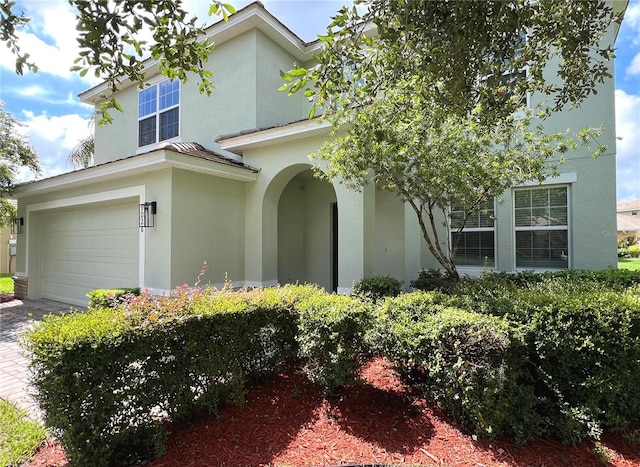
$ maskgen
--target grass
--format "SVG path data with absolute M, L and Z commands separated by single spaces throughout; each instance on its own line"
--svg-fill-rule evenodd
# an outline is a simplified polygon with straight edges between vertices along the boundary
M 640 258 L 619 258 L 618 261 L 618 268 L 621 269 L 625 269 L 629 270 L 640 271 Z
M 46 437 L 46 430 L 38 422 L 31 420 L 26 417 L 26 412 L 17 408 L 14 404 L 4 400 L 0 400 L 0 465 L 5 466 L 12 466 L 17 465 L 22 461 L 29 459 L 44 441 Z
M 0 293 L 13 293 L 14 291 L 14 283 L 12 278 L 14 274 L 0 274 Z

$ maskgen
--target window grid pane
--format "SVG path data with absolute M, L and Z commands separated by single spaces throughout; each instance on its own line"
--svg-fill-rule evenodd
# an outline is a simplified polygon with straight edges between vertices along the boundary
M 175 108 L 168 111 L 164 112 L 160 114 L 160 141 L 162 141 L 178 136 L 179 118 L 179 108 Z
M 494 241 L 494 232 L 478 232 L 470 232 L 452 233 L 452 243 L 459 239 L 458 247 L 454 259 L 456 264 L 466 266 L 484 266 L 493 267 L 495 264 Z
M 156 98 L 157 90 L 155 86 L 148 88 L 143 90 L 139 92 L 139 118 L 149 115 L 156 112 Z
M 156 117 L 152 115 L 152 117 L 139 121 L 139 139 L 138 146 L 140 147 L 151 144 L 155 143 L 156 139 Z
M 179 83 L 178 79 L 173 81 L 166 81 L 162 82 L 159 86 L 160 102 L 160 110 L 168 108 L 179 104 Z

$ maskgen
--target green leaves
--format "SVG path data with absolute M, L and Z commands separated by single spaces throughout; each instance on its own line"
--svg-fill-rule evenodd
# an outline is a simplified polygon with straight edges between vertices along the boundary
M 13 186 L 14 180 L 19 170 L 24 167 L 29 169 L 38 174 L 40 170 L 37 152 L 20 133 L 19 128 L 25 125 L 18 120 L 10 113 L 4 110 L 4 105 L 0 100 L 0 197 L 10 194 Z

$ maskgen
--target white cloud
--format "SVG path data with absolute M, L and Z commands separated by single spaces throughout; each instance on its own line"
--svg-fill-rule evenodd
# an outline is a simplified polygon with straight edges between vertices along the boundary
M 619 89 L 615 93 L 616 115 L 616 128 L 617 136 L 622 139 L 617 140 L 617 195 L 618 201 L 633 200 L 640 199 L 640 153 L 638 149 L 640 145 L 640 94 L 629 94 Z
M 634 1 L 629 4 L 625 13 L 625 21 L 630 27 L 635 28 L 640 28 L 640 2 Z
M 19 46 L 22 53 L 30 54 L 30 60 L 36 64 L 40 73 L 45 73 L 69 79 L 76 75 L 75 72 L 70 71 L 79 52 L 79 47 L 77 42 L 76 17 L 68 2 L 61 0 L 37 1 L 29 0 L 20 3 L 18 7 L 31 19 L 24 29 L 17 33 Z M 15 69 L 15 58 L 7 47 L 1 47 L 0 52 L 0 66 L 12 71 Z M 88 87 L 101 82 L 89 73 L 84 79 Z
M 70 151 L 80 140 L 89 134 L 89 120 L 77 114 L 72 114 L 61 116 L 49 116 L 45 114 L 36 115 L 32 112 L 24 111 L 22 117 L 25 126 L 22 131 L 28 138 L 29 143 L 38 151 L 40 163 L 43 170 L 42 176 L 46 177 L 53 176 L 68 171 L 67 158 Z M 34 178 L 34 174 L 24 170 L 20 175 L 20 181 L 26 181 Z
M 42 86 L 34 85 L 30 85 L 32 86 L 20 87 L 15 88 L 8 90 L 13 94 L 24 97 L 36 97 L 40 98 L 49 94 L 48 90 Z
M 640 76 L 640 53 L 636 54 L 625 71 L 626 75 L 638 75 Z

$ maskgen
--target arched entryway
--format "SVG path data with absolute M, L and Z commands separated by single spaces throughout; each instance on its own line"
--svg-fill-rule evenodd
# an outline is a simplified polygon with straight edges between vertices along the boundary
M 338 214 L 336 193 L 331 183 L 315 178 L 312 169 L 308 166 L 292 177 L 282 190 L 278 203 L 277 216 L 277 270 L 279 283 L 315 283 L 330 291 L 336 291 L 338 284 Z

